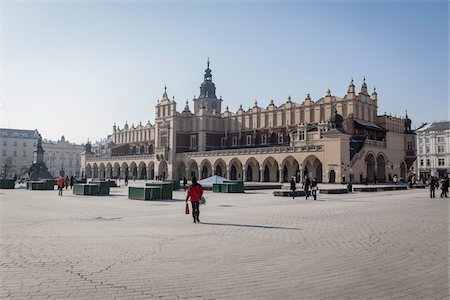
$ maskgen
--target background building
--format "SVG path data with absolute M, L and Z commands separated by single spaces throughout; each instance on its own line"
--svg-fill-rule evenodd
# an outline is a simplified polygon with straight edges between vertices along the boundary
M 84 145 L 78 145 L 67 141 L 63 135 L 60 140 L 56 141 L 44 140 L 43 143 L 43 149 L 45 150 L 44 161 L 50 173 L 53 177 L 57 177 L 61 174 L 61 170 L 63 170 L 65 175 L 72 176 L 72 175 L 77 177 L 80 176 L 80 170 L 81 166 L 80 161 L 80 155 L 83 150 L 84 152 Z
M 129 126 L 126 122 L 122 129 L 114 124 L 109 152 L 98 154 L 87 151 L 82 159 L 82 171 L 87 177 L 106 178 L 126 175 L 138 178 L 153 178 L 157 176 L 165 178 L 203 178 L 216 175 L 239 180 L 259 182 L 286 182 L 294 175 L 299 182 L 305 176 L 316 177 L 319 182 L 344 182 L 350 180 L 358 182 L 388 182 L 395 175 L 406 179 L 413 168 L 415 157 L 415 134 L 411 130 L 411 121 L 408 117 L 402 118 L 389 115 L 378 115 L 378 96 L 375 87 L 370 95 L 364 78 L 360 91 L 356 92 L 352 79 L 345 96 L 341 97 L 333 95 L 329 89 L 324 96 L 314 101 L 308 94 L 303 101 L 296 102 L 290 96 L 278 107 L 272 99 L 267 107 L 262 107 L 255 101 L 252 107 L 245 109 L 241 105 L 237 112 L 230 112 L 227 106 L 222 112 L 223 99 L 216 96 L 216 89 L 208 60 L 199 96 L 193 99 L 193 113 L 187 101 L 182 112 L 178 112 L 176 100 L 168 98 L 166 86 L 161 100 L 157 100 L 155 112 L 155 122 Z
M 32 164 L 34 157 L 34 152 L 39 134 L 37 130 L 32 130 L 10 129 L 0 128 L 0 165 L 2 178 L 4 175 L 6 164 L 6 177 L 12 178 L 15 176 L 19 177 L 25 174 Z
M 424 124 L 420 128 L 416 130 L 417 136 L 417 175 L 421 178 L 427 178 L 430 176 L 437 176 L 441 177 L 450 173 L 450 121 L 442 121 L 440 122 L 436 122 Z

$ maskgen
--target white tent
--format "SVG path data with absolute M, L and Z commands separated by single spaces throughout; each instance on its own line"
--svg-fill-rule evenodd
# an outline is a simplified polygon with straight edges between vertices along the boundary
M 200 183 L 202 186 L 207 187 L 212 187 L 213 183 L 224 183 L 222 182 L 229 180 L 220 176 L 215 175 L 201 180 L 197 182 Z

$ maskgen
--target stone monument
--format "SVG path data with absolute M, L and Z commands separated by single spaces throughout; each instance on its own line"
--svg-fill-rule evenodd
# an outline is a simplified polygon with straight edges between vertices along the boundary
M 31 181 L 35 181 L 43 179 L 52 179 L 52 177 L 47 168 L 44 162 L 44 150 L 42 147 L 42 138 L 40 134 L 39 135 L 36 149 L 34 152 L 34 161 L 28 171 L 30 178 Z

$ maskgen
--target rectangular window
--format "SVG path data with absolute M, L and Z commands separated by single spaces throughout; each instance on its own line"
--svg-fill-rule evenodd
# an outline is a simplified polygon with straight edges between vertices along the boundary
M 268 135 L 265 134 L 261 135 L 261 144 L 265 145 L 266 143 L 267 145 L 267 136 Z
M 26 147 L 27 145 L 26 141 L 23 142 L 23 147 Z
M 429 143 L 429 138 L 427 138 L 429 137 L 425 138 L 425 143 Z
M 221 138 L 221 147 L 225 147 L 225 138 L 223 138 L 225 137 Z
M 246 145 L 249 146 L 251 145 L 251 135 L 247 135 L 246 138 Z
M 232 146 L 237 146 L 237 138 L 235 135 L 232 139 Z
M 430 160 L 431 159 L 427 159 L 426 161 L 428 167 L 429 166 L 431 165 Z
M 423 138 L 420 138 L 419 140 L 419 144 L 422 144 L 423 142 Z
M 445 151 L 445 147 L 442 145 L 438 145 L 438 153 L 444 153 Z
M 281 133 L 279 133 L 278 136 L 278 143 L 280 144 L 284 143 L 284 135 Z
M 426 148 L 426 153 L 429 153 L 430 151 L 430 147 L 428 145 Z
M 26 151 L 23 151 L 23 157 L 26 157 Z
M 4 141 L 3 144 L 3 146 L 7 146 L 7 141 Z
M 299 140 L 305 140 L 305 130 L 304 132 L 303 130 L 299 132 Z
M 190 138 L 190 149 L 196 149 L 197 147 L 197 139 L 196 135 L 191 135 Z
M 3 150 L 3 156 L 6 156 L 7 154 L 6 150 Z
M 408 141 L 407 144 L 407 150 L 413 150 L 413 142 L 412 141 Z
M 160 147 L 165 147 L 169 146 L 167 145 L 168 139 L 168 131 L 166 130 L 160 130 Z
M 17 152 L 18 151 L 14 150 L 13 155 L 15 158 L 17 156 Z
M 445 164 L 445 162 L 443 158 L 439 158 L 438 161 L 438 166 L 444 166 Z
M 437 141 L 440 143 L 444 142 L 444 137 L 439 137 L 438 136 Z
M 423 166 L 424 164 L 424 160 L 422 159 L 420 159 L 420 166 Z
M 17 146 L 17 141 L 14 141 L 14 146 Z

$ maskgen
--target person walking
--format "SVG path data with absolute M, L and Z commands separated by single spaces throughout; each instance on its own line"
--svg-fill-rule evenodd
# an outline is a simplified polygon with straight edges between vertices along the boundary
M 128 174 L 126 174 L 124 180 L 125 186 L 129 185 L 128 184 Z
M 199 217 L 200 212 L 199 209 L 199 199 L 202 197 L 203 193 L 203 187 L 197 181 L 196 177 L 194 175 L 192 178 L 192 184 L 188 189 L 188 191 L 186 197 L 186 204 L 189 199 L 190 199 L 192 207 L 192 211 L 193 221 L 194 223 L 199 222 L 200 222 Z
M 311 182 L 308 176 L 306 176 L 305 179 L 303 186 L 305 194 L 306 200 L 308 200 L 309 194 L 310 192 L 309 191 L 311 183 Z
M 439 187 L 438 179 L 437 181 L 432 175 L 429 180 L 430 196 L 430 198 L 435 198 L 435 192 L 436 186 Z M 442 198 L 442 193 L 441 196 Z
M 73 189 L 74 181 L 74 177 L 73 174 L 70 178 L 70 185 L 71 191 Z
M 442 187 L 443 198 L 444 197 L 448 197 L 449 181 L 449 179 L 447 175 L 443 180 Z
M 295 178 L 293 175 L 290 182 L 290 187 L 293 200 L 294 198 L 295 200 L 296 185 Z
M 314 199 L 315 201 L 317 197 L 318 184 L 317 186 L 317 182 L 318 183 L 316 178 L 314 177 L 312 181 L 311 182 L 311 187 L 312 195 Z
M 66 176 L 64 180 L 64 185 L 66 190 L 67 190 L 70 183 L 70 180 L 68 176 Z
M 63 177 L 61 175 L 57 181 L 58 193 L 59 196 L 62 196 L 64 185 L 64 181 L 65 181 Z
M 183 179 L 183 186 L 185 192 L 187 188 L 187 180 L 184 176 Z

